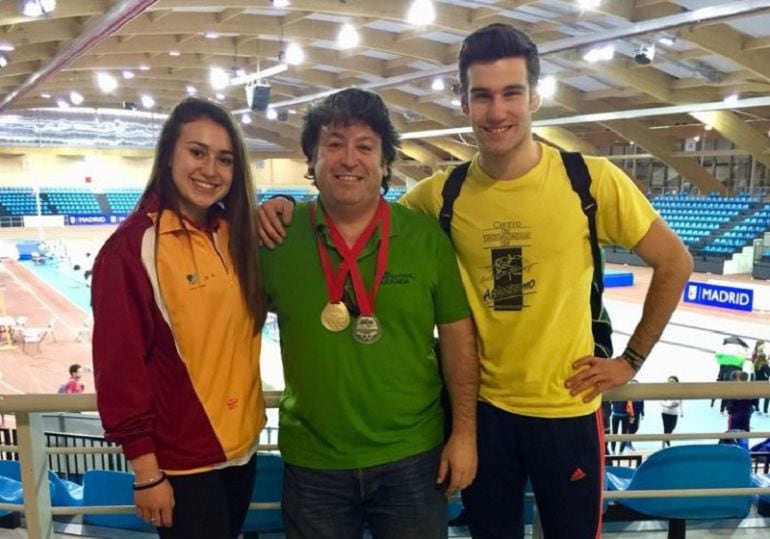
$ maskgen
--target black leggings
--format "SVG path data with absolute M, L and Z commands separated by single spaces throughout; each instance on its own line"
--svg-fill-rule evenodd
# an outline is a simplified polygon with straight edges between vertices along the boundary
M 662 413 L 661 415 L 663 424 L 663 430 L 664 434 L 668 434 L 673 433 L 677 424 L 678 419 L 678 415 Z M 671 446 L 670 441 L 664 439 L 663 444 L 665 446 Z
M 179 476 L 167 476 L 174 490 L 173 528 L 156 528 L 161 539 L 234 539 L 239 536 L 246 516 L 256 475 L 256 455 L 246 464 L 201 473 Z
M 617 434 L 620 426 L 620 434 L 630 434 L 630 423 L 628 415 L 622 416 L 613 414 L 611 417 L 612 429 L 612 434 Z M 625 441 L 620 442 L 620 452 L 622 453 L 629 442 Z M 612 453 L 614 452 L 616 443 L 614 441 L 610 443 Z
M 764 365 L 763 367 L 756 371 L 756 381 L 767 381 L 770 377 L 770 366 Z M 763 400 L 763 413 L 768 415 L 768 406 L 770 403 L 770 398 L 765 397 Z M 756 408 L 759 412 L 759 403 L 760 399 L 756 399 Z

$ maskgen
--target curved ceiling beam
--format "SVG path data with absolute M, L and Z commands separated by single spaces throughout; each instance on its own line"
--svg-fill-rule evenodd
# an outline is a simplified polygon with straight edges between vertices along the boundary
M 6 109 L 15 101 L 23 96 L 44 80 L 55 74 L 103 39 L 109 36 L 145 10 L 157 2 L 157 0 L 125 0 L 117 4 L 98 21 L 94 23 L 74 41 L 60 52 L 46 65 L 34 73 L 20 86 L 6 95 L 0 103 L 0 112 Z

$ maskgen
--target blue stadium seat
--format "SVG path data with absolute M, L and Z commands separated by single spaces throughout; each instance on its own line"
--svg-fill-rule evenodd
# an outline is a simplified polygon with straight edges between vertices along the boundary
M 119 505 L 134 505 L 134 493 L 133 488 L 134 474 L 119 472 L 99 470 L 89 470 L 84 477 L 84 487 L 83 506 Z M 85 524 L 150 532 L 155 528 L 133 514 L 116 514 L 112 515 L 102 514 L 84 514 L 83 520 Z
M 7 477 L 0 476 L 0 503 L 17 504 L 23 504 L 23 491 L 21 482 Z M 11 511 L 5 510 L 0 510 L 0 518 L 11 513 Z
M 645 490 L 739 488 L 751 487 L 751 460 L 748 452 L 736 446 L 720 444 L 679 446 L 666 448 L 655 452 L 635 470 L 620 470 L 608 467 L 606 475 L 608 490 L 624 491 Z M 741 518 L 749 513 L 752 496 L 728 496 L 622 499 L 616 502 L 625 507 L 646 515 L 659 518 L 677 520 L 727 518 Z
M 72 485 L 75 490 L 81 487 L 68 481 L 61 480 L 56 474 L 49 470 L 49 490 L 52 499 L 51 503 L 55 506 L 66 506 L 81 505 L 77 503 L 68 503 L 75 494 L 66 492 L 60 493 L 59 489 L 67 490 L 71 487 L 67 485 Z M 0 476 L 18 482 L 22 481 L 21 475 L 20 462 L 13 460 L 0 460 Z
M 269 453 L 257 453 L 257 473 L 252 495 L 251 501 L 259 503 L 274 502 L 280 503 L 282 498 L 283 470 L 283 462 L 280 455 Z M 281 510 L 250 510 L 247 514 L 243 529 L 244 532 L 276 532 L 283 531 L 283 520 Z

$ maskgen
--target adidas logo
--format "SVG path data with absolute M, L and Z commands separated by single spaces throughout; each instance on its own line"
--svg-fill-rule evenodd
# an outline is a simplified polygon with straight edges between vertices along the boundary
M 572 474 L 570 478 L 570 481 L 577 481 L 581 480 L 586 477 L 586 473 L 580 468 L 576 468 Z

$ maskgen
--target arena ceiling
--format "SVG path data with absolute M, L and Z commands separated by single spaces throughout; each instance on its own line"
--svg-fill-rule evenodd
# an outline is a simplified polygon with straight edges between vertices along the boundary
M 51 14 L 33 19 L 20 14 L 18 0 L 0 0 L 0 52 L 8 61 L 0 70 L 0 132 L 12 124 L 11 117 L 35 123 L 76 114 L 93 118 L 94 110 L 63 111 L 55 107 L 58 99 L 67 101 L 73 89 L 84 97 L 81 106 L 91 109 L 122 109 L 127 102 L 141 106 L 142 94 L 154 98 L 153 116 L 168 110 L 194 87 L 198 95 L 215 96 L 210 83 L 210 69 L 217 66 L 233 76 L 239 68 L 250 74 L 274 67 L 292 42 L 302 47 L 305 61 L 266 78 L 271 86 L 271 103 L 280 118 L 269 120 L 263 112 L 248 112 L 244 85 L 221 89 L 220 101 L 240 115 L 246 111 L 252 122 L 243 128 L 264 156 L 299 157 L 298 132 L 303 105 L 327 91 L 353 85 L 378 90 L 392 109 L 396 126 L 404 133 L 468 126 L 456 100 L 456 57 L 462 38 L 474 29 L 492 22 L 508 22 L 531 34 L 543 54 L 543 75 L 553 75 L 557 88 L 538 114 L 537 135 L 560 147 L 599 153 L 611 146 L 635 144 L 707 191 L 724 189 L 700 162 L 698 148 L 686 147 L 685 139 L 697 136 L 724 137 L 740 152 L 769 167 L 768 134 L 770 127 L 770 1 L 676 0 L 603 0 L 597 8 L 584 9 L 577 0 L 434 0 L 437 15 L 433 23 L 417 27 L 406 20 L 412 0 L 291 0 L 287 7 L 276 7 L 273 0 L 60 0 Z M 467 159 L 474 153 L 473 137 L 467 133 L 405 139 L 400 171 L 416 178 L 442 162 Z M 359 45 L 343 51 L 335 40 L 345 22 L 358 29 Z M 590 48 L 612 44 L 616 52 L 611 60 L 590 63 L 583 56 Z M 99 72 L 113 74 L 119 86 L 107 94 L 95 82 Z M 634 59 L 644 48 L 653 61 L 643 65 Z M 739 102 L 723 105 L 724 98 L 736 94 Z M 443 90 L 432 87 L 436 77 L 444 82 Z M 144 129 L 152 137 L 156 128 Z

